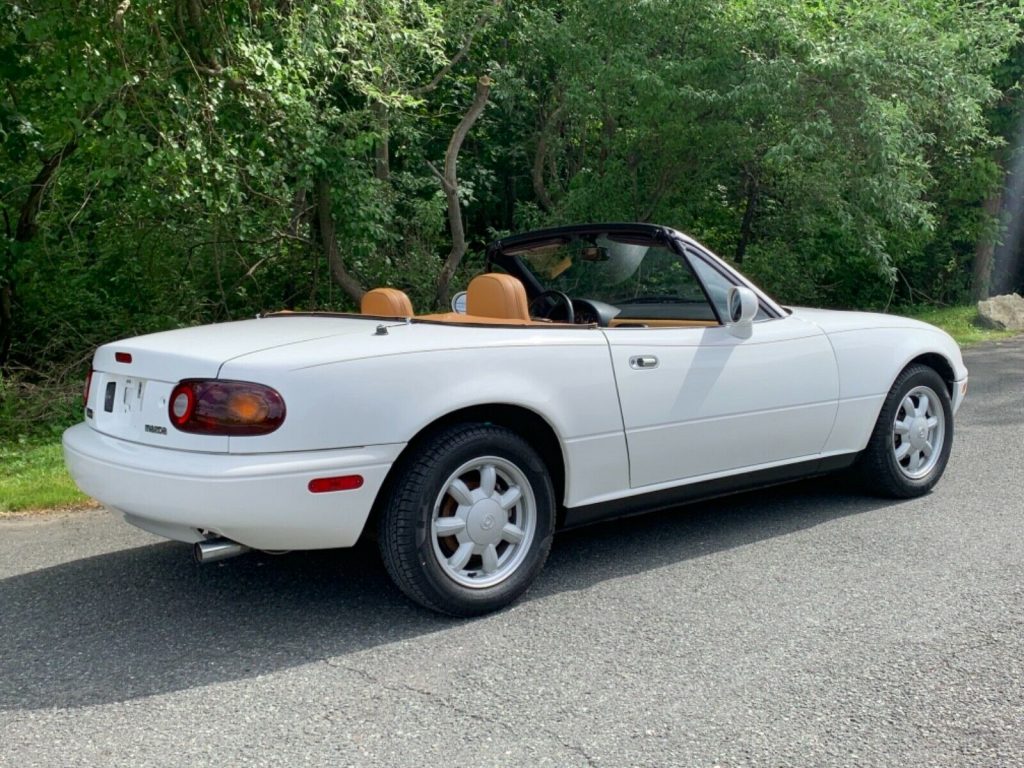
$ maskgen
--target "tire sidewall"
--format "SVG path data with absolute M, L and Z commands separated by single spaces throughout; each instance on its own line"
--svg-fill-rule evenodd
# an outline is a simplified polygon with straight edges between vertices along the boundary
M 529 587 L 542 568 L 551 544 L 554 529 L 555 509 L 554 492 L 549 474 L 538 454 L 518 435 L 503 428 L 486 425 L 467 426 L 462 436 L 456 434 L 457 445 L 435 458 L 415 490 L 417 521 L 416 554 L 429 590 L 443 601 L 445 610 L 459 615 L 473 615 L 497 609 L 513 601 Z M 535 503 L 536 527 L 527 554 L 518 569 L 503 581 L 490 587 L 478 588 L 465 587 L 452 580 L 438 561 L 433 545 L 432 524 L 434 505 L 445 483 L 459 467 L 472 460 L 483 456 L 497 456 L 517 466 L 531 486 Z
M 954 429 L 952 407 L 946 384 L 934 370 L 921 366 L 908 370 L 891 390 L 879 419 L 879 443 L 875 449 L 884 451 L 884 462 L 893 484 L 902 495 L 914 496 L 926 493 L 935 485 L 944 473 L 952 448 Z M 942 409 L 944 420 L 944 436 L 939 458 L 930 472 L 922 478 L 914 479 L 904 474 L 896 459 L 892 446 L 894 421 L 902 401 L 911 390 L 919 386 L 926 386 L 935 392 Z

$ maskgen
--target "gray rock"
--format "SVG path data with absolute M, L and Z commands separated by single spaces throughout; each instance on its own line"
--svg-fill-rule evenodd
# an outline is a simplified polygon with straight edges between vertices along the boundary
M 979 324 L 993 329 L 1024 330 L 1024 298 L 1014 293 L 994 297 L 978 302 Z

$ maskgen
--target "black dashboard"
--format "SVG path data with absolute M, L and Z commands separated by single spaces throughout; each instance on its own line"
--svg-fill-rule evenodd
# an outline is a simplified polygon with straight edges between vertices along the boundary
M 617 307 L 600 301 L 584 299 L 572 299 L 572 301 L 576 324 L 596 324 L 601 327 L 607 327 L 612 319 L 616 317 L 621 310 Z

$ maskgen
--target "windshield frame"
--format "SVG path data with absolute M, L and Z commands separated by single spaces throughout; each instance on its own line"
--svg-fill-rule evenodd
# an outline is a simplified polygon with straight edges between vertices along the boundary
M 603 234 L 629 236 L 646 239 L 673 252 L 683 262 L 698 284 L 719 323 L 724 324 L 703 280 L 694 268 L 691 259 L 701 258 L 733 284 L 750 288 L 758 298 L 761 309 L 772 319 L 784 318 L 786 314 L 778 304 L 736 270 L 694 239 L 674 229 L 658 225 L 634 223 L 610 223 L 575 225 L 537 230 L 496 240 L 487 247 L 485 271 L 492 271 L 493 265 L 516 277 L 524 284 L 529 300 L 544 292 L 545 287 L 517 255 L 509 254 L 509 250 L 522 250 L 561 239 L 568 242 L 572 239 Z

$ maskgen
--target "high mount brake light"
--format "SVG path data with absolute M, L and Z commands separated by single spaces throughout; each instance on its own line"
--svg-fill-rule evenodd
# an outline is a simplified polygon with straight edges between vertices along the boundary
M 173 389 L 168 404 L 170 422 L 179 430 L 191 433 L 232 436 L 251 436 L 267 434 L 276 430 L 283 423 L 285 416 L 285 404 L 280 394 L 272 388 L 249 382 L 214 380 L 183 380 Z

